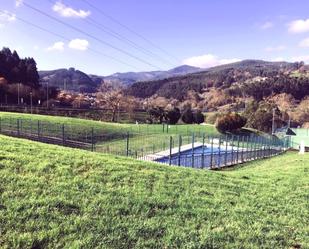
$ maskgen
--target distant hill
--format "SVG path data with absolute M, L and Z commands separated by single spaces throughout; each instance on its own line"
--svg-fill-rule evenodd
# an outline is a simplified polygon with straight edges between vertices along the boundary
M 150 97 L 155 94 L 168 98 L 175 98 L 183 101 L 190 89 L 200 93 L 202 89 L 208 87 L 227 88 L 234 83 L 243 81 L 247 79 L 259 76 L 263 77 L 266 76 L 274 76 L 282 72 L 289 70 L 294 70 L 299 67 L 298 63 L 278 62 L 270 62 L 259 60 L 244 60 L 244 61 L 218 66 L 204 70 L 200 70 L 197 72 L 168 78 L 149 81 L 143 81 L 134 83 L 128 90 L 128 94 L 136 97 L 145 98 Z
M 100 79 L 96 79 L 89 76 L 81 71 L 77 70 L 73 68 L 67 69 L 60 69 L 49 71 L 39 71 L 40 79 L 41 82 L 48 82 L 50 86 L 58 87 L 58 89 L 77 92 L 81 91 L 82 92 L 92 93 L 96 91 L 101 81 Z
M 48 71 L 39 71 L 40 80 L 44 82 L 48 82 L 52 86 L 57 87 L 58 89 L 71 91 L 78 92 L 80 87 L 81 92 L 88 92 L 90 93 L 95 92 L 102 81 L 107 81 L 112 83 L 124 85 L 129 86 L 139 81 L 148 81 L 158 79 L 162 79 L 177 76 L 184 75 L 190 73 L 201 71 L 202 69 L 185 65 L 166 71 L 137 72 L 117 73 L 108 76 L 88 75 L 81 71 L 73 69 L 75 68 L 65 69 L 60 69 Z
M 191 73 L 198 72 L 202 70 L 201 68 L 194 67 L 186 65 L 182 65 L 182 66 L 177 67 L 167 71 L 161 71 L 139 72 L 116 73 L 102 78 L 106 81 L 121 83 L 125 85 L 131 85 L 135 83 L 136 82 L 143 81 L 147 81 L 161 79 L 184 75 Z

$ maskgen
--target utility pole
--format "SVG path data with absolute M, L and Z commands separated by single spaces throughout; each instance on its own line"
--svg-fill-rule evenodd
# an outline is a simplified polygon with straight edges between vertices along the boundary
M 31 114 L 33 114 L 33 106 L 32 97 L 33 95 L 31 91 L 30 94 L 30 102 L 31 110 Z
M 18 90 L 17 88 L 18 92 L 18 101 L 17 102 L 19 107 L 20 103 L 20 83 L 18 83 L 17 86 Z
M 79 109 L 81 106 L 81 94 L 80 83 L 79 86 Z
M 275 113 L 276 109 L 274 108 L 273 107 L 273 112 L 272 125 L 272 135 L 274 135 L 275 131 Z
M 66 79 L 64 79 L 64 83 L 63 90 L 66 91 Z
M 47 84 L 49 84 L 47 81 L 46 86 L 46 92 L 47 106 L 47 110 L 49 107 L 49 85 Z

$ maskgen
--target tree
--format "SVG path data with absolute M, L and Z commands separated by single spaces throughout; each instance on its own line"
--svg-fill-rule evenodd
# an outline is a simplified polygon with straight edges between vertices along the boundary
M 181 118 L 184 123 L 188 124 L 192 124 L 194 122 L 194 118 L 193 113 L 191 108 L 186 108 L 183 113 Z
M 198 124 L 204 123 L 205 119 L 205 118 L 203 114 L 199 109 L 198 111 L 194 113 L 194 121 L 197 125 Z
M 100 90 L 97 94 L 97 104 L 101 107 L 106 109 L 110 109 L 112 113 L 111 119 L 112 123 L 116 121 L 116 117 L 117 111 L 118 111 L 126 105 L 125 96 L 122 88 L 114 86 L 108 83 L 103 83 L 100 88 L 99 90 Z
M 180 112 L 179 108 L 174 108 L 174 109 L 167 111 L 166 116 L 167 122 L 170 124 L 177 124 L 177 123 L 179 120 L 181 116 L 181 112 Z
M 149 111 L 147 111 L 150 117 L 151 122 L 153 123 L 157 122 L 161 124 L 166 119 L 166 114 L 165 110 L 161 107 L 153 107 L 149 109 L 147 110 Z
M 260 101 L 262 102 L 253 102 L 247 105 L 247 107 L 244 113 L 244 115 L 247 119 L 247 126 L 258 130 L 266 132 L 270 132 L 272 129 L 273 115 L 273 111 L 275 115 L 275 124 L 279 126 L 283 124 L 282 115 L 281 111 L 279 109 L 275 104 L 266 102 L 264 101 Z
M 245 118 L 240 115 L 236 113 L 228 113 L 218 118 L 215 125 L 218 131 L 222 133 L 231 132 L 237 131 L 238 130 L 245 126 L 247 121 L 246 118 Z

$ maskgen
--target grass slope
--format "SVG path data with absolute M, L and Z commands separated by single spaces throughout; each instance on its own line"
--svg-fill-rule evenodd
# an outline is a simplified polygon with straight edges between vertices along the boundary
M 123 124 L 107 122 L 96 121 L 84 119 L 74 118 L 55 116 L 42 115 L 28 114 L 14 113 L 4 112 L 0 112 L 0 118 L 5 119 L 30 119 L 35 121 L 48 122 L 56 124 L 60 124 L 59 123 L 72 126 L 78 130 L 89 130 L 93 127 L 97 133 L 98 132 L 119 133 L 124 134 L 127 132 L 136 132 L 141 134 L 154 133 L 162 133 L 163 129 L 162 125 L 158 124 L 138 124 L 140 125 L 132 124 Z M 206 132 L 208 135 L 213 134 L 218 134 L 216 128 L 212 125 L 172 125 L 169 130 L 169 134 L 185 134 L 193 132 L 200 133 Z
M 94 153 L 0 136 L 0 248 L 226 248 L 309 248 L 309 155 L 301 156 L 291 153 L 274 158 L 248 164 L 238 169 L 220 172 L 206 171 L 158 165 Z

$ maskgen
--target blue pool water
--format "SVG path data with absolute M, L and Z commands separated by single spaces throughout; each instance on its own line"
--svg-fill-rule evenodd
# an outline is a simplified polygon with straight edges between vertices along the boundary
M 213 146 L 213 149 L 211 149 L 210 145 L 209 147 L 205 146 L 202 146 L 194 148 L 194 150 L 191 149 L 184 151 L 181 152 L 181 155 L 192 155 L 193 153 L 195 154 L 212 153 L 210 152 L 216 153 L 223 152 L 227 151 L 225 149 L 225 147 L 221 146 L 220 150 L 218 146 Z
M 212 148 L 209 146 L 201 146 L 196 148 L 183 151 L 180 153 L 174 154 L 170 157 L 163 157 L 156 160 L 158 162 L 175 165 L 183 166 L 188 167 L 200 168 L 221 167 L 219 166 L 230 164 L 236 161 L 241 157 L 248 156 L 247 153 L 243 153 L 240 151 L 237 153 L 236 147 L 233 151 L 229 148 L 227 151 L 224 145 L 220 147 L 216 146 Z

